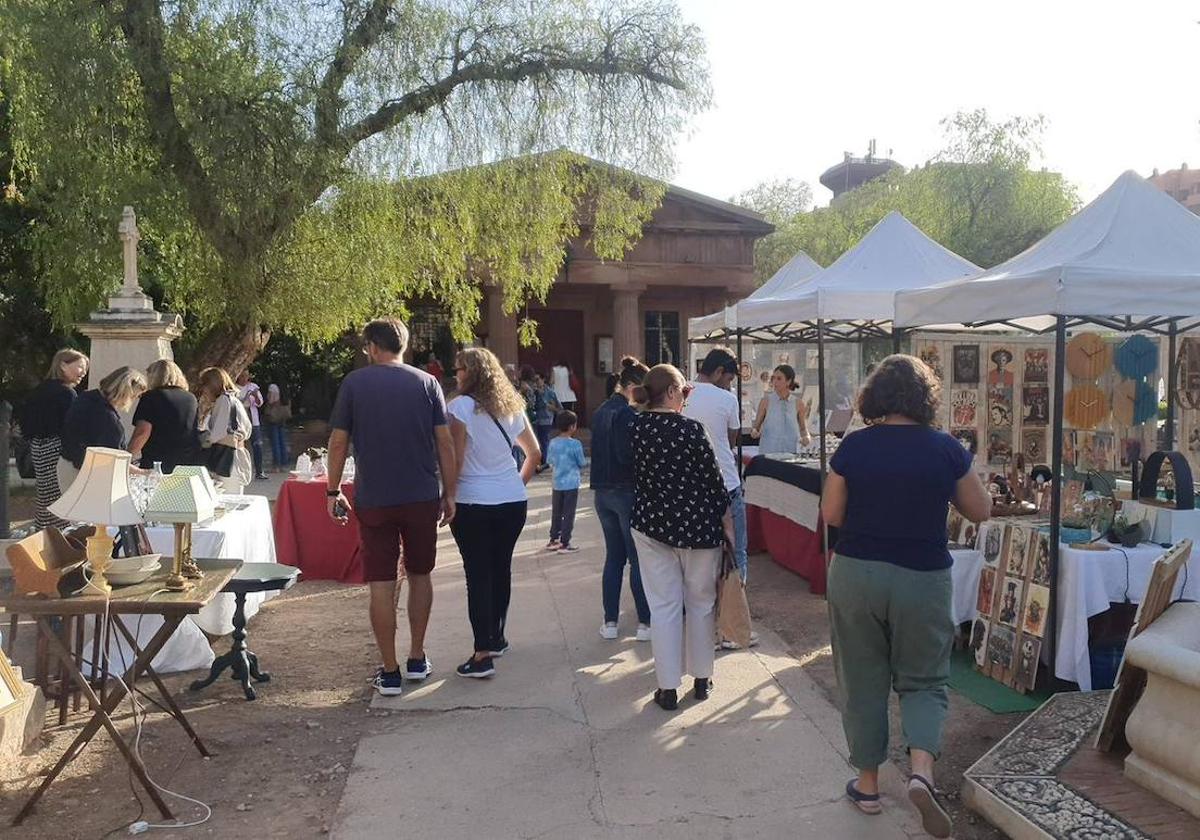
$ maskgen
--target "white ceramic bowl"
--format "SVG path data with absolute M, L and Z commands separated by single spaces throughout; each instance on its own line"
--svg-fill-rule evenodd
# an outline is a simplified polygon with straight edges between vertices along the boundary
M 160 562 L 161 554 L 150 554 L 133 557 L 113 559 L 104 576 L 112 585 L 129 585 L 142 582 L 150 578 L 160 570 L 161 566 Z

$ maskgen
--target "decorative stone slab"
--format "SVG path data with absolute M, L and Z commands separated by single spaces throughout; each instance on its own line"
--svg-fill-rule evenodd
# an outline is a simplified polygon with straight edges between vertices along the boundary
M 1028 838 L 1070 840 L 1152 840 L 1149 836 L 1100 806 L 1058 777 L 1080 746 L 1085 746 L 1102 719 L 1110 691 L 1056 694 L 1001 741 L 965 773 L 964 798 L 968 805 L 1015 840 Z

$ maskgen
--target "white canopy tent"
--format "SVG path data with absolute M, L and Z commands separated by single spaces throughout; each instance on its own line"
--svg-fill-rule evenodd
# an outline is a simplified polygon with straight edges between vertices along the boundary
M 865 335 L 888 334 L 893 319 L 896 294 L 899 290 L 923 288 L 978 273 L 979 267 L 933 241 L 898 212 L 894 211 L 883 218 L 855 245 L 828 267 L 787 293 L 773 297 L 745 301 L 738 306 L 736 329 L 753 338 L 784 339 L 813 332 L 820 323 L 837 338 L 855 338 Z M 706 335 L 691 328 L 693 338 Z
M 1177 382 L 1176 335 L 1200 326 L 1200 218 L 1132 171 L 1124 173 L 1101 195 L 1029 249 L 998 266 L 977 275 L 930 288 L 897 292 L 895 308 L 897 327 L 912 327 L 952 322 L 975 326 L 1000 325 L 1036 332 L 1055 332 L 1055 349 L 1052 421 L 1051 594 L 1047 637 L 1053 652 L 1057 609 L 1057 581 L 1061 527 L 1066 336 L 1069 328 L 1088 328 L 1119 332 L 1147 332 L 1169 337 L 1166 434 L 1169 448 L 1174 448 L 1174 422 Z
M 1056 316 L 1119 319 L 1112 326 L 1127 329 L 1141 321 L 1164 323 L 1166 318 L 1200 315 L 1200 218 L 1131 170 L 1120 176 L 1105 192 L 1029 249 L 990 270 L 932 288 L 910 287 L 895 294 L 896 325 L 903 327 L 948 323 L 1010 325 L 1033 331 L 1052 331 Z
M 806 283 L 821 270 L 821 266 L 813 260 L 803 251 L 799 251 L 767 281 L 744 300 L 727 307 L 721 311 L 689 320 L 689 335 L 696 336 L 718 334 L 737 329 L 740 310 L 750 302 L 784 296 Z

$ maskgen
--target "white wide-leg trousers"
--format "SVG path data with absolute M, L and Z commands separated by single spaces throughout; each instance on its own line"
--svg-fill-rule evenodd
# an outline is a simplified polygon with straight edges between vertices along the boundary
M 675 690 L 680 686 L 685 672 L 696 678 L 710 678 L 713 674 L 717 580 L 721 549 L 682 549 L 665 544 L 634 530 L 633 535 L 637 549 L 643 584 L 651 615 L 651 637 L 658 688 Z

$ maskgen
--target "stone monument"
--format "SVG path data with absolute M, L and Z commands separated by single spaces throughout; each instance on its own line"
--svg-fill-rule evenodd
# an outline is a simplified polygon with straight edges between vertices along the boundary
M 140 236 L 133 207 L 125 206 L 117 232 L 121 241 L 124 271 L 122 289 L 108 300 L 108 308 L 93 313 L 87 322 L 77 325 L 77 329 L 90 339 L 89 385 L 94 388 L 104 376 L 118 368 L 127 365 L 144 371 L 149 364 L 162 358 L 173 359 L 171 343 L 183 334 L 182 320 L 178 314 L 157 312 L 150 298 L 141 291 L 138 280 L 137 249 Z

